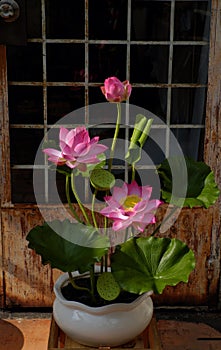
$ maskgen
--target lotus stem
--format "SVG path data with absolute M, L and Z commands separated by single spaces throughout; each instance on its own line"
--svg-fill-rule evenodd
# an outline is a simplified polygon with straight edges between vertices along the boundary
M 95 295 L 95 279 L 94 266 L 92 266 L 92 268 L 90 270 L 90 275 L 91 291 L 92 301 L 95 302 L 96 302 Z
M 94 211 L 95 198 L 96 198 L 97 191 L 95 188 L 92 198 L 92 209 L 91 213 L 93 221 L 95 228 L 99 229 L 98 228 L 98 227 Z
M 117 119 L 116 124 L 115 131 L 114 135 L 110 152 L 109 164 L 108 165 L 108 170 L 111 171 L 113 160 L 115 150 L 116 142 L 117 140 L 120 127 L 121 119 L 121 103 L 117 103 Z
M 71 272 L 68 272 L 69 278 L 69 280 L 74 289 L 85 291 L 88 291 L 86 292 L 91 293 L 90 289 L 88 288 L 79 286 L 76 284 Z
M 131 180 L 131 181 L 135 180 L 135 167 L 134 162 L 131 166 L 132 173 Z
M 74 208 L 73 207 L 73 206 L 70 199 L 70 194 L 69 179 L 69 175 L 66 175 L 66 187 L 65 185 L 66 192 L 66 196 L 70 210 L 73 215 L 78 222 L 82 222 L 81 221 Z
M 83 214 L 88 225 L 90 225 L 90 221 L 88 216 L 85 210 L 83 205 L 82 204 L 80 199 L 75 189 L 75 182 L 73 171 L 71 174 L 71 184 L 73 193 L 82 212 L 82 214 Z

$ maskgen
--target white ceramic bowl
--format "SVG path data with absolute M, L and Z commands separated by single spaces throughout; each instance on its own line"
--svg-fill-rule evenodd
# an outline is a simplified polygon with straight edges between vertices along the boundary
M 68 274 L 64 274 L 59 277 L 54 286 L 54 290 L 56 297 L 53 306 L 53 315 L 55 320 L 58 325 L 69 337 L 82 344 L 95 347 L 104 346 L 118 346 L 126 343 L 132 340 L 143 331 L 150 322 L 153 314 L 153 304 L 150 296 L 152 292 L 141 295 L 134 301 L 130 303 L 117 303 L 99 307 L 90 307 L 80 303 L 66 300 L 61 293 L 61 287 L 68 279 Z

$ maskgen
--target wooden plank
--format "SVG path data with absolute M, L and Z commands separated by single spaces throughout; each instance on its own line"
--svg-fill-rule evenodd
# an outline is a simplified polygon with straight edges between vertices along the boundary
M 7 206 L 11 205 L 11 190 L 10 167 L 10 150 L 9 131 L 8 108 L 8 98 L 7 75 L 6 52 L 6 48 L 4 45 L 0 45 L 0 83 L 1 81 L 0 88 L 0 175 L 1 173 L 0 180 L 0 193 L 1 205 Z
M 148 333 L 149 345 L 151 349 L 160 350 L 162 349 L 162 345 L 157 326 L 157 322 L 155 317 L 153 317 L 151 322 L 148 328 Z
M 23 209 L 21 208 L 3 208 L 2 212 L 4 236 L 4 257 L 3 261 L 5 272 L 5 285 L 7 297 L 6 303 L 7 307 L 11 307 L 15 305 L 25 307 L 38 307 L 51 306 L 53 301 L 53 295 L 52 290 L 55 279 L 60 272 L 55 271 L 53 275 L 50 268 L 42 266 L 40 257 L 36 255 L 33 251 L 27 248 L 26 236 L 30 229 L 35 226 L 42 223 L 43 219 L 37 207 L 33 208 L 27 206 Z M 213 208 L 207 209 L 196 208 L 192 209 L 184 208 L 181 213 L 176 223 L 167 231 L 162 235 L 172 237 L 176 237 L 184 241 L 194 250 L 196 257 L 196 267 L 191 276 L 188 284 L 181 283 L 175 287 L 167 287 L 162 295 L 153 297 L 155 305 L 187 305 L 189 306 L 208 305 L 209 296 L 207 292 L 209 286 L 208 275 L 210 271 L 208 262 L 210 258 L 210 250 L 212 230 Z M 43 211 L 44 217 L 49 220 L 57 218 L 62 219 L 61 213 L 58 207 L 46 208 Z M 158 212 L 158 220 L 160 221 L 164 214 L 167 206 L 163 205 Z M 210 297 L 216 299 L 217 295 L 217 291 L 213 289 L 213 293 Z M 218 284 L 218 273 L 214 276 Z
M 41 222 L 42 218 L 39 211 L 31 209 L 18 211 L 13 209 L 9 210 L 2 210 L 2 226 L 4 234 L 4 251 L 3 264 L 5 272 L 5 279 L 6 307 L 22 306 L 23 307 L 47 307 L 51 306 L 53 300 L 52 295 L 52 289 L 53 285 L 51 269 L 46 266 L 42 266 L 40 257 L 35 254 L 32 250 L 27 247 L 28 243 L 26 240 L 26 236 L 30 229 Z
M 6 55 L 6 48 L 4 45 L 0 45 L 0 246 L 2 249 L 3 243 L 3 237 L 1 223 L 1 207 L 3 202 L 8 202 L 10 198 L 10 184 L 8 181 L 7 171 L 9 170 L 9 156 L 7 159 L 8 151 L 8 147 L 7 143 L 9 140 L 8 126 L 7 119 L 8 108 L 7 97 L 7 78 Z M 2 264 L 3 266 L 2 252 L 1 248 L 0 261 L 0 307 L 4 307 L 4 278 Z
M 205 160 L 211 167 L 214 171 L 216 180 L 220 189 L 221 189 L 221 91 L 220 87 L 221 67 L 221 4 L 220 0 L 212 0 L 212 9 L 210 39 L 210 52 L 209 59 L 208 84 L 206 118 L 205 129 L 205 137 L 204 154 Z M 221 286 L 218 285 L 218 281 L 220 274 L 220 228 L 221 206 L 221 196 L 214 207 L 212 230 L 212 235 L 210 252 L 210 256 L 208 260 L 208 278 L 209 282 L 208 291 L 209 305 L 216 305 L 219 299 L 220 308 L 221 306 Z M 217 295 L 214 299 L 214 292 L 219 290 L 219 296 Z
M 4 280 L 4 284 L 6 296 L 5 306 L 9 308 L 14 307 L 51 307 L 54 299 L 53 290 L 54 281 L 60 272 L 51 270 L 49 266 L 43 266 L 41 262 L 41 258 L 32 250 L 28 248 L 28 244 L 26 237 L 29 231 L 34 227 L 42 224 L 44 220 L 63 219 L 62 212 L 59 207 L 55 206 L 51 208 L 46 208 L 43 210 L 44 218 L 42 216 L 38 208 L 26 205 L 23 209 L 22 206 L 16 206 L 13 208 L 2 208 L 2 229 L 4 233 L 4 244 L 3 248 L 4 254 L 3 258 Z
M 181 350 L 185 349 L 198 350 L 221 350 L 221 334 L 218 330 L 213 328 L 207 324 L 203 323 L 186 321 L 188 322 L 174 320 L 158 320 L 158 329 L 160 333 L 161 339 L 165 350 Z
M 47 341 L 49 333 L 50 321 L 49 319 L 30 319 L 20 318 L 12 319 L 6 318 L 8 319 L 0 319 L 0 350 L 43 350 L 47 349 Z
M 124 350 L 133 348 L 139 350 L 137 349 L 158 350 L 162 350 L 162 347 L 159 333 L 157 327 L 157 323 L 155 317 L 153 317 L 149 325 L 142 334 L 140 334 L 137 338 L 121 347 L 113 347 L 117 350 L 124 349 Z M 52 317 L 49 337 L 48 344 L 48 350 L 63 349 L 73 350 L 80 349 L 78 350 L 87 349 L 85 350 L 91 349 L 95 349 L 90 347 L 79 344 L 65 335 L 60 329 L 57 325 L 53 317 Z M 111 348 L 106 346 L 104 347 L 99 347 L 100 350 L 111 349 Z
M 175 287 L 166 287 L 162 295 L 154 295 L 153 298 L 155 305 L 170 305 L 185 306 L 208 305 L 209 300 L 208 291 L 209 279 L 208 281 L 210 271 L 209 270 L 208 262 L 210 258 L 210 250 L 212 235 L 212 224 L 214 207 L 208 209 L 198 208 L 183 208 L 177 220 L 170 229 L 165 232 L 160 234 L 160 236 L 171 237 L 177 238 L 185 242 L 194 252 L 196 260 L 196 266 L 193 272 L 192 272 L 188 283 L 181 283 Z M 158 210 L 157 221 L 160 223 L 165 214 L 166 206 L 164 205 Z M 213 298 L 216 299 L 217 295 L 217 291 L 213 289 Z M 213 276 L 216 280 L 214 283 L 218 284 L 218 274 Z M 149 232 L 150 234 L 153 228 L 149 227 Z

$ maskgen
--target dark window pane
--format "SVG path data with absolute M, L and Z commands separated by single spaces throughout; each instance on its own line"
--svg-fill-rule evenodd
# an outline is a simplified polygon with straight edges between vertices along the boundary
M 106 102 L 106 98 L 105 97 L 102 93 L 100 89 L 101 88 L 95 87 L 90 87 L 89 90 L 89 104 L 101 103 Z
M 167 89 L 159 88 L 133 88 L 132 91 L 130 99 L 130 103 L 143 108 L 150 111 L 156 115 L 164 120 L 166 119 L 167 103 Z
M 133 45 L 131 48 L 131 77 L 130 79 L 132 83 L 163 83 L 167 82 L 168 78 L 168 46 L 164 46 L 160 45 L 159 46 L 151 45 Z
M 131 36 L 131 40 L 145 41 L 152 40 L 150 41 L 163 40 L 169 40 L 170 16 L 170 11 L 171 1 L 148 1 L 132 0 L 132 17 Z
M 26 46 L 7 46 L 7 60 L 8 80 L 21 81 L 42 81 L 42 48 L 41 44 L 35 43 L 30 43 Z
M 166 134 L 165 129 L 156 129 L 152 128 L 150 133 L 150 137 L 147 139 L 145 144 L 143 148 L 143 151 L 148 155 L 143 157 L 139 163 L 140 164 L 146 165 L 150 165 L 154 164 L 156 165 L 162 162 L 165 158 L 165 156 Z M 147 157 L 148 156 L 150 159 L 148 162 Z
M 36 153 L 44 135 L 43 130 L 37 129 L 10 129 L 10 136 L 11 150 L 10 148 L 11 156 L 11 165 L 33 165 L 35 160 Z M 42 159 L 38 159 L 42 162 L 43 156 L 42 154 Z
M 105 99 L 101 102 L 103 103 L 92 104 L 90 105 L 88 110 L 89 122 L 91 125 L 101 126 L 105 123 L 106 124 L 112 124 L 112 129 L 113 127 L 114 129 L 117 118 L 117 104 L 115 103 L 110 103 L 105 100 Z M 127 104 L 123 103 L 121 105 L 121 122 L 123 126 L 125 123 L 126 107 L 125 109 L 126 105 Z M 99 90 L 100 90 L 98 86 L 97 88 Z
M 26 1 L 26 12 L 27 34 L 28 38 L 41 38 L 42 34 L 41 12 L 41 0 L 32 0 L 30 1 Z
M 65 191 L 65 175 L 57 173 L 55 174 L 54 175 L 52 171 L 49 171 L 48 176 L 48 185 L 49 203 L 53 203 L 52 204 L 56 203 L 60 204 L 61 202 L 66 203 L 67 203 L 67 201 Z M 78 196 L 79 196 L 81 201 L 85 203 L 85 193 L 84 178 L 80 176 L 76 176 L 78 177 L 75 177 L 75 185 L 78 192 Z M 76 203 L 76 200 L 73 195 L 72 191 L 70 191 L 71 192 L 70 194 L 72 203 Z M 54 189 L 54 182 L 56 179 L 56 183 L 55 185 L 56 187 Z M 58 192 L 59 199 L 57 198 L 57 194 Z
M 174 40 L 209 40 L 210 13 L 210 5 L 211 1 L 175 1 L 175 12 L 174 35 Z
M 90 128 L 89 133 L 91 138 L 96 137 L 94 136 L 99 136 L 99 140 L 101 141 L 102 144 L 102 140 L 107 139 L 113 140 L 112 139 L 114 136 L 115 128 L 114 117 L 113 115 L 113 120 L 112 127 L 105 128 L 105 116 L 104 117 L 103 123 L 103 127 L 102 129 L 101 124 L 99 128 Z M 125 130 L 124 128 L 120 128 L 118 136 L 118 140 L 125 139 Z M 109 126 L 111 126 L 110 119 L 106 122 Z
M 151 199 L 156 198 L 160 199 L 160 184 L 159 177 L 155 169 L 149 169 L 141 170 L 139 168 L 137 172 L 140 180 L 140 185 L 145 186 L 147 185 L 152 187 L 152 190 Z
M 206 88 L 181 88 L 172 90 L 172 94 L 171 123 L 174 124 L 204 124 L 205 120 L 205 108 L 206 92 Z
M 46 34 L 48 38 L 65 38 L 80 39 L 84 38 L 85 17 L 84 8 L 84 0 L 72 1 L 74 0 L 66 0 L 64 4 L 58 0 L 48 0 L 44 3 L 46 3 Z
M 79 108 L 84 106 L 84 87 L 48 87 L 47 93 L 48 121 L 49 124 L 53 124 L 57 122 L 61 118 L 67 114 Z
M 103 82 L 107 77 L 112 76 L 117 76 L 121 81 L 125 80 L 126 74 L 126 45 L 89 45 L 89 77 L 90 81 L 96 81 Z
M 30 86 L 9 86 L 9 116 L 11 124 L 39 124 L 43 123 L 43 92 L 42 87 Z
M 107 1 L 101 0 L 89 0 L 89 39 L 107 39 L 126 40 L 127 36 L 127 0 L 111 0 Z
M 47 80 L 50 81 L 84 81 L 84 45 L 80 44 L 74 44 L 70 45 L 66 44 L 47 44 Z
M 192 158 L 196 160 L 202 160 L 203 158 L 203 151 L 204 133 L 204 129 L 171 129 L 178 141 L 180 145 L 185 156 Z
M 12 202 L 15 203 L 36 203 L 33 186 L 33 170 L 27 169 L 12 169 L 11 173 L 12 193 Z M 44 188 L 41 183 L 44 183 L 44 172 L 41 170 L 35 170 L 38 174 L 37 178 L 40 184 L 39 188 Z M 42 201 L 44 204 L 44 193 L 41 193 L 41 197 L 40 195 L 39 198 L 42 197 Z
M 208 53 L 209 49 L 208 46 L 174 46 L 174 54 L 173 58 L 174 62 L 173 67 L 173 79 L 172 79 L 174 83 L 196 83 L 207 84 L 208 58 Z

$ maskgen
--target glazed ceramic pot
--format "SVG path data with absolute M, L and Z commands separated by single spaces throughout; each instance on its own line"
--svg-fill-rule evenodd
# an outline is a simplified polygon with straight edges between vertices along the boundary
M 53 315 L 55 320 L 58 325 L 64 332 L 69 337 L 79 343 L 89 346 L 97 347 L 102 346 L 118 346 L 126 343 L 132 340 L 144 330 L 151 320 L 153 312 L 153 304 L 150 296 L 152 293 L 146 293 L 138 297 L 137 299 L 130 303 L 115 303 L 99 307 L 92 307 L 73 301 L 69 301 L 65 299 L 61 292 L 61 286 L 68 282 L 68 274 L 64 274 L 59 277 L 54 286 L 54 291 L 56 297 L 53 306 Z

